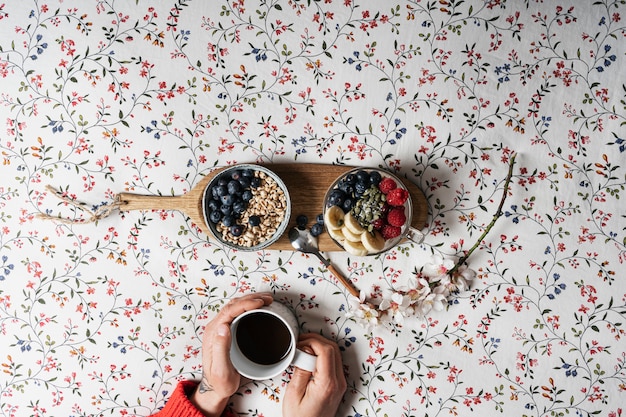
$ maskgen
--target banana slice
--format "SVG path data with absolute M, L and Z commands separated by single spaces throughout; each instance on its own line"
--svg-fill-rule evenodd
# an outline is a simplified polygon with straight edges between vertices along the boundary
M 366 256 L 368 253 L 368 251 L 360 241 L 358 242 L 352 242 L 348 240 L 343 241 L 344 248 L 347 252 L 356 256 Z
M 324 219 L 325 225 L 328 230 L 337 230 L 341 229 L 344 225 L 344 218 L 345 216 L 343 210 L 338 206 L 331 206 L 326 209 L 324 215 Z
M 353 242 L 361 242 L 361 238 L 362 234 L 356 234 L 351 231 L 348 227 L 344 225 L 344 226 L 341 230 L 346 240 Z
M 367 249 L 369 253 L 374 253 L 379 252 L 384 249 L 385 243 L 385 239 L 379 231 L 375 230 L 372 232 L 366 232 L 360 235 L 363 246 Z
M 343 244 L 343 243 L 346 239 L 343 233 L 343 228 L 337 229 L 327 228 L 328 233 L 333 239 L 341 244 Z
M 347 228 L 354 234 L 359 235 L 365 232 L 365 230 L 360 224 L 356 218 L 349 212 L 345 214 L 344 219 L 344 223 Z

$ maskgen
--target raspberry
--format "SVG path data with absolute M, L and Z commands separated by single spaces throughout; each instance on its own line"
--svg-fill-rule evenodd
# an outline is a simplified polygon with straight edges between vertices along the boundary
M 406 216 L 403 208 L 393 208 L 387 215 L 387 222 L 391 225 L 400 227 L 404 225 L 406 221 Z
M 386 177 L 381 180 L 379 184 L 379 188 L 382 193 L 385 194 L 389 193 L 392 190 L 397 188 L 397 186 L 396 182 L 392 178 Z
M 384 225 L 386 224 L 384 220 L 380 218 L 375 220 L 372 223 L 373 228 L 377 230 L 381 230 Z
M 387 240 L 395 238 L 399 236 L 401 232 L 401 228 L 400 227 L 387 224 L 382 228 L 381 233 L 385 240 Z
M 393 206 L 401 206 L 407 201 L 409 194 L 407 190 L 399 188 L 395 188 L 387 193 L 387 203 Z

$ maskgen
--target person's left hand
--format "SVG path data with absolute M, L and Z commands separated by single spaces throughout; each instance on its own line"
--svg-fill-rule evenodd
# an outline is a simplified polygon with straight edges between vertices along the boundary
M 214 319 L 205 326 L 202 345 L 202 379 L 197 389 L 190 397 L 191 402 L 208 417 L 220 416 L 226 406 L 230 397 L 236 392 L 240 385 L 240 376 L 233 366 L 230 357 L 231 334 L 230 325 L 235 318 L 247 311 L 259 308 L 272 303 L 273 299 L 271 293 L 252 293 L 239 298 L 235 298 L 225 305 Z

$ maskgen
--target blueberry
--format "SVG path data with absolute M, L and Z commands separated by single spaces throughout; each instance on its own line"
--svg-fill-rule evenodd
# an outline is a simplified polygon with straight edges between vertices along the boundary
M 365 191 L 370 187 L 370 183 L 358 182 L 355 185 L 355 194 L 358 196 L 362 196 Z
M 228 193 L 227 187 L 223 185 L 219 185 L 215 187 L 214 186 L 213 191 L 215 196 L 221 197 L 227 195 Z
M 329 206 L 335 205 L 342 206 L 346 198 L 346 194 L 342 190 L 336 189 L 331 192 L 328 201 Z
M 308 217 L 305 215 L 301 214 L 297 216 L 296 221 L 297 226 L 301 229 L 305 229 L 308 223 Z
M 316 216 L 316 223 L 318 223 L 322 225 L 324 224 L 324 215 L 321 213 Z
M 251 181 L 250 186 L 253 188 L 257 188 L 261 185 L 261 181 L 260 178 L 256 177 L 255 177 L 251 179 Z
M 231 178 L 236 181 L 238 181 L 241 176 L 241 171 L 237 170 L 233 170 L 231 174 Z
M 218 180 L 217 184 L 220 186 L 226 186 L 228 182 L 228 179 L 223 177 L 220 177 Z
M 226 227 L 230 227 L 235 224 L 235 220 L 234 216 L 230 215 L 227 215 L 222 218 L 222 224 Z
M 261 220 L 259 216 L 257 215 L 253 215 L 249 217 L 249 224 L 254 227 L 259 226 L 261 222 Z
M 250 183 L 251 181 L 249 177 L 248 177 L 243 176 L 238 179 L 239 183 L 242 189 L 245 189 L 250 188 Z
M 242 169 L 241 175 L 244 177 L 250 178 L 254 177 L 254 170 L 250 169 L 251 168 L 247 168 L 243 170 Z
M 315 223 L 311 228 L 311 234 L 315 237 L 319 236 L 323 232 L 324 228 L 322 224 L 318 223 Z
M 241 236 L 242 232 L 243 234 L 244 227 L 241 225 L 237 224 L 230 226 L 229 230 L 232 235 L 236 237 Z
M 215 199 L 211 199 L 207 204 L 207 207 L 209 211 L 219 210 L 221 204 L 220 201 Z
M 346 212 L 346 213 L 351 210 L 354 203 L 353 199 L 351 198 L 346 198 L 341 206 L 344 212 Z
M 357 182 L 357 178 L 355 174 L 348 174 L 344 179 L 345 182 L 351 185 L 353 185 Z
M 235 196 L 233 195 L 228 194 L 226 195 L 221 197 L 221 200 L 222 204 L 231 206 L 232 205 L 233 205 L 236 200 Z
M 222 213 L 218 210 L 214 210 L 213 212 L 212 210 L 209 216 L 210 221 L 214 223 L 218 223 L 221 219 L 222 217 Z
M 366 182 L 369 183 L 370 179 L 370 178 L 369 174 L 365 171 L 363 170 L 359 170 L 356 174 L 356 176 L 357 182 L 366 183 Z
M 242 193 L 242 200 L 245 202 L 249 202 L 253 197 L 253 195 L 251 191 L 249 190 L 247 190 Z
M 233 204 L 233 212 L 236 214 L 241 214 L 245 212 L 247 208 L 248 204 L 241 200 L 237 201 Z
M 370 184 L 376 186 L 379 184 L 382 179 L 380 172 L 376 171 L 371 171 L 369 174 L 369 176 Z
M 232 207 L 233 206 L 224 204 L 220 206 L 220 210 L 221 212 L 224 216 L 232 215 Z
M 338 185 L 338 189 L 342 190 L 343 191 L 348 195 L 352 195 L 354 192 L 354 184 L 351 184 L 347 182 L 342 182 Z
M 232 195 L 236 195 L 240 193 L 242 189 L 241 185 L 239 181 L 233 180 L 229 182 L 227 186 L 228 190 L 228 193 Z

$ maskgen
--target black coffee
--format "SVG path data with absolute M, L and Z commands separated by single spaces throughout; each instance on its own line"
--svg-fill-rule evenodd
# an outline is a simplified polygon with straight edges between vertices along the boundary
M 236 341 L 241 352 L 245 356 L 250 360 L 261 365 L 271 365 L 277 363 L 287 356 L 290 350 L 291 340 L 291 336 L 288 327 L 278 318 L 270 314 L 260 312 L 250 314 L 244 317 L 239 321 L 236 332 Z

